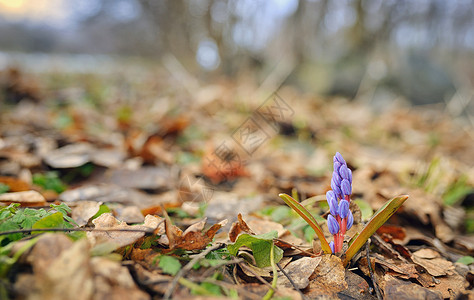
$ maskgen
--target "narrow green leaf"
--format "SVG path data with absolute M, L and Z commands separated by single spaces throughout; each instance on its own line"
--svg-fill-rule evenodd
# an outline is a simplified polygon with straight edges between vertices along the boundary
M 277 231 L 272 231 L 267 233 L 259 235 L 255 235 L 243 234 L 238 237 L 235 243 L 227 246 L 230 254 L 235 256 L 240 248 L 243 246 L 245 246 L 251 249 L 256 262 L 257 266 L 261 268 L 271 266 L 270 253 L 273 247 L 275 262 L 279 262 L 283 256 L 283 250 L 273 244 L 273 239 L 278 237 Z
M 351 244 L 345 254 L 345 258 L 343 263 L 345 267 L 349 263 L 351 259 L 366 242 L 375 232 L 379 228 L 389 219 L 408 198 L 408 195 L 403 195 L 394 198 L 390 200 L 375 213 L 374 215 Z
M 279 194 L 279 197 L 283 199 L 285 203 L 298 213 L 313 229 L 318 237 L 321 243 L 322 250 L 327 254 L 332 253 L 331 249 L 318 223 L 308 210 L 298 202 L 290 196 L 286 194 Z

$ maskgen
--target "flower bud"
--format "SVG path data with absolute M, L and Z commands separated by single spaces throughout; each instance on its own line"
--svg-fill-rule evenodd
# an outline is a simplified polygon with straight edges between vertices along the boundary
M 333 159 L 334 162 L 337 161 L 342 164 L 345 165 L 346 163 L 342 156 L 339 152 L 336 152 L 336 153 Z
M 332 240 L 329 244 L 329 245 L 331 249 L 332 253 L 335 253 L 335 248 L 334 243 Z
M 334 168 L 334 171 L 338 172 L 338 171 L 342 164 L 337 161 L 336 160 L 333 164 Z
M 350 196 L 352 194 L 352 190 L 350 182 L 346 179 L 343 179 L 341 182 L 341 191 L 344 197 L 345 195 Z
M 347 218 L 347 221 L 346 230 L 348 230 L 352 227 L 354 220 L 353 216 L 350 210 L 349 211 Z
M 336 194 L 331 190 L 326 193 L 327 202 L 329 203 L 330 213 L 334 216 L 336 216 L 338 211 L 338 203 Z
M 341 167 L 337 170 L 339 170 L 338 172 L 341 178 L 344 179 L 349 180 L 349 170 L 347 166 L 345 165 L 341 165 Z
M 339 204 L 338 215 L 342 218 L 348 217 L 347 216 L 349 212 L 349 202 L 346 200 L 341 200 Z
M 342 198 L 342 192 L 339 186 L 335 180 L 336 179 L 332 178 L 331 183 L 331 187 L 335 194 L 337 198 Z
M 351 185 L 352 183 L 352 172 L 348 167 L 349 178 L 348 179 Z
M 337 184 L 339 187 L 343 178 L 341 178 L 341 177 L 337 171 L 334 171 L 332 177 L 332 179 L 334 179 L 336 184 Z
M 339 225 L 337 221 L 332 215 L 328 215 L 327 222 L 328 228 L 330 233 L 333 235 L 337 234 L 339 231 Z

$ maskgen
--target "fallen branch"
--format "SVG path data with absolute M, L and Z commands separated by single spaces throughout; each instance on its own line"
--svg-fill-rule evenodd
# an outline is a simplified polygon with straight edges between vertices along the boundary
M 117 229 L 109 228 L 111 229 L 88 228 L 37 228 L 33 229 L 20 229 L 16 230 L 4 231 L 0 232 L 0 236 L 5 235 L 21 233 L 42 232 L 70 232 L 74 231 L 85 232 L 142 232 L 148 235 L 154 233 L 155 229 L 151 228 L 147 229 L 139 229 L 127 228 Z
M 368 267 L 370 275 L 375 292 L 378 300 L 382 300 L 382 298 L 374 273 L 374 269 L 373 271 L 372 266 L 370 258 L 370 252 L 369 241 L 367 241 L 366 244 L 366 256 L 368 264 Z
M 287 273 L 281 266 L 278 262 L 277 265 L 280 270 L 283 274 L 289 281 L 293 287 L 300 295 L 302 299 L 303 300 L 305 300 L 306 299 L 304 295 L 301 291 L 296 285 L 292 279 Z

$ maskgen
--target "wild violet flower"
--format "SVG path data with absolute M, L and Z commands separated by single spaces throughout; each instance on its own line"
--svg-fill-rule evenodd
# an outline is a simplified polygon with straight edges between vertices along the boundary
M 345 232 L 353 226 L 353 216 L 349 208 L 350 200 L 351 202 L 352 186 L 352 174 L 341 154 L 337 152 L 333 159 L 334 170 L 331 182 L 331 190 L 326 193 L 327 202 L 328 202 L 330 210 L 330 214 L 327 219 L 328 228 L 334 238 L 334 242 L 330 242 L 330 246 L 333 253 L 340 252 L 342 249 Z

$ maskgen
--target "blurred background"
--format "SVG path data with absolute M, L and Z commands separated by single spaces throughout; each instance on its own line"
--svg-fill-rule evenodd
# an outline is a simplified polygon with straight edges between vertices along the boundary
M 12 65 L 33 71 L 44 71 L 55 67 L 74 72 L 110 72 L 124 59 L 178 65 L 201 81 L 211 82 L 221 75 L 231 79 L 244 78 L 260 83 L 271 77 L 276 85 L 291 85 L 306 92 L 328 95 L 339 95 L 352 99 L 360 98 L 382 107 L 395 100 L 402 100 L 418 105 L 440 105 L 454 117 L 463 116 L 472 123 L 474 88 L 474 0 L 402 0 L 398 1 L 366 0 L 233 0 L 179 0 L 171 1 L 135 0 L 0 0 L 0 69 L 6 69 Z

